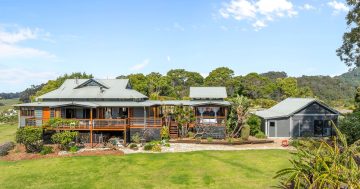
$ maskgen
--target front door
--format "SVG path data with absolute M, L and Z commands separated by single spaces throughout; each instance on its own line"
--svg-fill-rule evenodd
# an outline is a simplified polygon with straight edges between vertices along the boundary
M 43 109 L 43 120 L 47 120 L 50 119 L 50 108 L 46 108 L 48 107 L 44 108 Z

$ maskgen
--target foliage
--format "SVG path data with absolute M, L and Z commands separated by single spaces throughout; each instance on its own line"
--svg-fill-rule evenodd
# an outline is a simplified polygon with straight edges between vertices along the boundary
M 69 152 L 74 153 L 76 153 L 79 149 L 79 147 L 77 146 L 72 146 L 69 148 Z
M 164 140 L 160 141 L 152 141 L 148 143 L 147 142 L 144 146 L 144 150 L 146 151 L 150 151 L 150 150 L 154 152 L 161 152 L 162 148 L 161 150 L 161 146 L 165 146 L 169 147 L 170 146 L 168 142 L 165 141 L 167 140 Z
M 349 144 L 352 144 L 356 141 L 360 139 L 360 112 L 354 112 L 354 113 L 347 115 L 342 119 L 340 119 L 339 124 L 339 128 L 341 132 L 345 135 Z
M 69 75 L 67 74 L 64 75 L 59 77 L 55 80 L 50 80 L 39 90 L 34 94 L 36 95 L 31 96 L 31 99 L 32 101 L 37 97 L 54 90 L 58 88 L 63 84 L 66 79 L 89 79 L 94 77 L 91 74 L 89 75 L 85 73 L 76 72 Z
M 4 156 L 8 154 L 8 152 L 14 148 L 15 146 L 14 142 L 7 142 L 0 145 L 0 156 Z
M 135 134 L 131 136 L 131 141 L 137 144 L 139 144 L 141 142 L 141 138 L 139 133 L 135 133 Z
M 199 73 L 195 72 L 190 72 L 183 69 L 175 69 L 168 71 L 166 76 L 169 81 L 170 81 L 170 85 L 172 89 L 170 92 L 172 92 L 172 96 L 182 99 L 184 97 L 189 95 L 189 90 L 190 86 L 202 86 L 204 81 L 204 79 Z
M 134 143 L 131 143 L 129 146 L 129 148 L 135 150 L 136 149 L 137 150 L 138 149 L 138 145 Z
M 281 178 L 280 187 L 285 188 L 343 188 L 360 188 L 360 170 L 357 161 L 359 157 L 360 144 L 359 141 L 351 145 L 347 144 L 346 138 L 337 128 L 334 123 L 333 126 L 336 131 L 337 136 L 327 142 L 324 138 L 319 141 L 310 140 L 304 143 L 300 142 L 296 148 L 294 159 L 290 160 L 292 167 L 283 169 L 277 172 L 275 178 Z
M 79 120 L 66 119 L 58 118 L 51 118 L 53 119 L 49 119 L 43 126 L 47 127 L 51 127 L 55 128 L 61 126 L 79 126 L 80 123 Z
M 230 99 L 231 105 L 230 113 L 227 122 L 227 132 L 229 136 L 233 138 L 238 136 L 245 122 L 248 117 L 248 113 L 251 101 L 247 98 L 243 96 L 237 96 L 236 98 Z
M 257 133 L 261 132 L 261 120 L 258 116 L 251 114 L 253 115 L 250 115 L 246 122 L 246 124 L 250 126 L 250 134 L 251 136 L 255 136 Z
M 62 131 L 64 132 L 59 132 L 52 135 L 51 140 L 55 143 L 60 145 L 60 149 L 65 150 L 69 150 L 69 148 L 73 146 L 69 145 L 73 142 L 78 135 L 78 132 L 68 131 Z
M 53 147 L 49 146 L 43 146 L 41 151 L 40 152 L 41 155 L 45 155 L 48 154 L 53 153 Z
M 353 111 L 360 111 L 360 87 L 358 87 L 355 95 L 355 101 L 354 99 L 355 103 L 355 110 Z
M 213 142 L 213 138 L 211 137 L 207 137 L 207 142 Z
M 278 102 L 274 100 L 270 99 L 258 98 L 260 99 L 253 99 L 251 102 L 252 107 L 259 107 L 266 108 L 266 109 L 271 107 L 277 104 Z
M 261 131 L 257 133 L 256 132 L 255 137 L 259 139 L 264 139 L 268 137 Z
M 162 148 L 161 149 L 161 145 L 157 144 L 154 144 L 152 148 L 152 151 L 155 152 L 161 152 Z
M 227 140 L 228 143 L 230 144 L 234 143 L 235 139 L 231 137 L 228 137 Z
M 359 22 L 360 14 L 360 5 L 359 1 L 355 0 L 346 0 L 349 11 L 346 17 L 347 22 L 346 22 L 348 27 L 350 31 L 344 33 L 343 38 L 343 43 L 340 48 L 336 49 L 337 54 L 340 58 L 340 60 L 344 62 L 347 66 L 355 66 L 360 67 L 360 59 L 359 34 L 360 26 Z
M 43 144 L 42 139 L 42 129 L 38 127 L 21 127 L 23 128 L 19 128 L 16 132 L 16 142 L 22 144 L 24 144 L 27 152 L 39 152 L 42 148 Z
M 169 126 L 163 126 L 161 129 L 160 133 L 161 137 L 161 139 L 170 139 Z
M 19 100 L 22 102 L 27 103 L 31 101 L 31 96 L 33 96 L 44 87 L 45 84 L 42 84 L 38 85 L 32 85 L 28 88 L 24 90 L 24 91 L 20 93 Z
M 181 106 L 176 106 L 174 112 L 175 119 L 178 124 L 178 126 L 180 130 L 180 134 L 182 137 L 186 137 L 188 132 L 188 125 L 193 122 L 195 121 L 194 111 L 192 107 L 179 105 Z
M 241 132 L 241 139 L 244 140 L 248 140 L 248 139 L 250 135 L 250 126 L 248 125 L 246 125 L 242 127 Z
M 189 139 L 190 138 L 193 138 L 195 134 L 193 132 L 189 131 L 188 134 Z
M 151 143 L 146 143 L 144 146 L 144 150 L 147 151 L 148 151 L 152 150 L 153 146 Z

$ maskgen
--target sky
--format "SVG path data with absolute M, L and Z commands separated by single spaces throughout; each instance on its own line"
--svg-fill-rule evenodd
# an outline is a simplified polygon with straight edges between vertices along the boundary
M 33 84 L 37 85 L 66 73 L 79 72 L 91 73 L 97 78 L 112 78 L 125 74 L 158 72 L 164 74 L 169 70 L 179 68 L 198 72 L 205 76 L 212 70 L 218 67 L 225 66 L 234 70 L 236 75 L 243 75 L 253 72 L 261 73 L 269 71 L 286 71 L 290 76 L 313 75 L 327 75 L 334 76 L 345 72 L 349 69 L 340 61 L 335 52 L 342 42 L 342 35 L 347 29 L 345 17 L 349 9 L 343 1 L 339 0 L 190 0 L 173 1 L 157 0 L 125 0 L 119 1 L 101 0 L 58 0 L 48 1 L 32 0 L 0 0 L 0 92 L 16 92 L 21 91 Z

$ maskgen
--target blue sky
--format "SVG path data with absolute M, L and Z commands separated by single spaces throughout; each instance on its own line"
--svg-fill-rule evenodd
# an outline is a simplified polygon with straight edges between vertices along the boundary
M 39 84 L 62 74 L 81 71 L 94 74 L 96 78 L 113 78 L 121 74 L 159 72 L 165 74 L 169 69 L 180 68 L 199 72 L 205 76 L 214 68 L 222 66 L 230 67 L 238 76 L 252 72 L 285 71 L 291 76 L 312 75 L 339 75 L 348 69 L 337 57 L 335 51 L 341 44 L 342 35 L 346 30 L 345 17 L 348 7 L 340 0 L 230 0 L 197 0 L 167 1 L 163 0 L 93 1 L 52 1 L 0 0 L 0 92 L 18 92 L 33 84 Z

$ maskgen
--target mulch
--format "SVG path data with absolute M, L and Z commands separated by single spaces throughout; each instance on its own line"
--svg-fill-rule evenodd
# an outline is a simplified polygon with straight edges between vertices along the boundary
M 209 144 L 228 145 L 235 145 L 254 144 L 260 144 L 273 143 L 274 141 L 275 140 L 265 139 L 255 139 L 251 138 L 250 140 L 242 140 L 244 141 L 235 140 L 231 142 L 230 142 L 226 140 L 221 140 L 213 139 L 213 141 L 209 141 L 205 139 L 199 140 L 188 138 L 182 138 L 184 139 L 180 139 L 170 140 L 169 143 L 181 143 L 200 144 Z
M 53 158 L 63 157 L 82 156 L 94 156 L 115 155 L 120 155 L 118 156 L 124 155 L 124 152 L 119 150 L 91 150 L 74 153 L 71 153 L 63 155 L 58 155 L 58 154 L 60 150 L 55 146 L 57 145 L 50 145 L 54 147 L 54 152 L 50 154 L 42 155 L 38 153 L 27 153 L 24 146 L 22 145 L 17 144 L 14 149 L 10 151 L 8 155 L 1 157 L 0 156 L 0 160 L 9 161 L 30 160 L 36 159 Z

